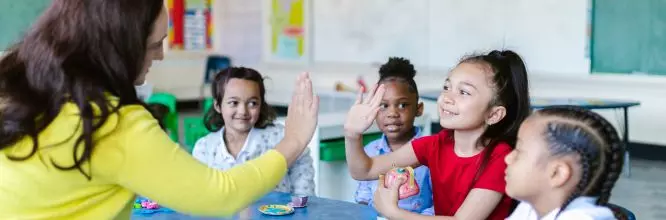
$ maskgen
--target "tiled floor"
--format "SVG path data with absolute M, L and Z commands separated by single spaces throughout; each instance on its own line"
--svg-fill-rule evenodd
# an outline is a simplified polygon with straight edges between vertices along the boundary
M 618 182 L 613 191 L 611 198 L 611 202 L 625 207 L 633 212 L 639 220 L 661 220 L 666 219 L 666 162 L 658 161 L 650 161 L 633 159 L 632 161 L 632 172 L 630 177 L 623 176 Z

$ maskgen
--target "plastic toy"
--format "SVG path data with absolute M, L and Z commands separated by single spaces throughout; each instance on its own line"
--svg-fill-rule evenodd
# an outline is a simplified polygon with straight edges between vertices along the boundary
M 409 167 L 397 167 L 390 170 L 386 175 L 384 182 L 385 186 L 389 186 L 393 184 L 400 177 L 402 177 L 407 180 L 407 181 L 402 184 L 399 188 L 399 199 L 403 199 L 419 194 L 419 187 L 415 180 L 413 168 Z
M 157 203 L 146 199 L 140 200 L 137 199 L 134 204 L 134 208 L 137 209 L 158 209 L 160 208 L 158 204 Z

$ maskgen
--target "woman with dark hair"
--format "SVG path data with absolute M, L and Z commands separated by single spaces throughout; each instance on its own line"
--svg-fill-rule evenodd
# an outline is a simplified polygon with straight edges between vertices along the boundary
M 287 167 L 301 155 L 312 136 L 316 125 L 318 100 L 312 93 L 311 82 L 307 74 L 301 74 L 298 78 L 286 122 L 284 139 L 272 150 L 254 160 L 226 171 L 215 171 L 198 162 L 171 140 L 138 97 L 134 85 L 142 85 L 153 60 L 162 60 L 162 41 L 166 34 L 167 16 L 163 0 L 54 0 L 51 4 L 19 43 L 10 49 L 0 61 L 0 205 L 0 219 L 53 219 L 102 219 L 129 218 L 133 198 L 138 194 L 148 197 L 161 204 L 179 211 L 197 215 L 220 216 L 230 215 L 245 207 L 275 187 L 287 172 Z

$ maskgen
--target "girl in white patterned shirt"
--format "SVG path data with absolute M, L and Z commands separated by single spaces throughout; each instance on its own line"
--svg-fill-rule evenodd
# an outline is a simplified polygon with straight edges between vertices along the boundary
M 264 101 L 265 89 L 262 76 L 256 70 L 242 67 L 232 67 L 218 73 L 213 81 L 212 92 L 214 99 L 213 107 L 205 114 L 204 121 L 207 129 L 212 132 L 197 141 L 192 153 L 195 158 L 211 167 L 224 170 L 253 159 L 273 148 L 284 136 L 284 125 L 275 124 L 276 112 Z M 275 190 L 277 191 L 306 196 L 314 195 L 314 175 L 313 160 L 307 149 L 289 169 L 288 173 Z

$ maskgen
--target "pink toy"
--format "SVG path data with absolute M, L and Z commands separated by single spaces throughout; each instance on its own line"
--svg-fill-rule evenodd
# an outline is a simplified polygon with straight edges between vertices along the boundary
M 399 199 L 403 199 L 419 194 L 419 187 L 417 183 L 416 185 L 414 174 L 414 170 L 410 167 L 406 167 L 404 168 L 400 167 L 398 168 L 394 168 L 387 173 L 384 182 L 385 186 L 389 186 L 393 184 L 399 177 L 403 177 L 405 181 L 399 188 Z
M 159 207 L 159 205 L 155 202 L 145 200 L 141 202 L 141 207 L 147 209 L 158 209 Z

